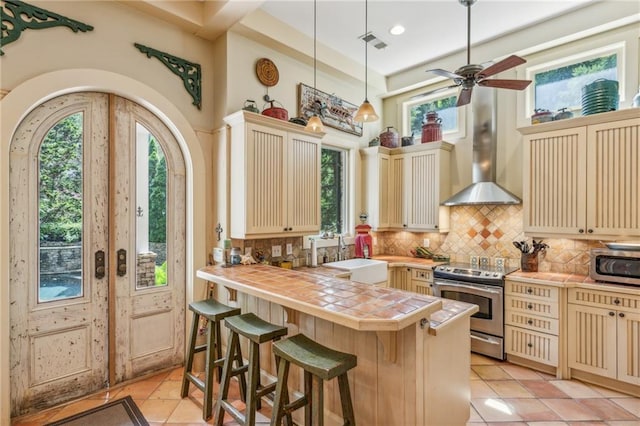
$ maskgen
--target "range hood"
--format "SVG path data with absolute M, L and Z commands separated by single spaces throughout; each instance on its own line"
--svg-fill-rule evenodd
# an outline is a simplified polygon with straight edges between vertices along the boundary
M 476 86 L 472 98 L 473 130 L 472 173 L 472 184 L 441 203 L 446 206 L 499 204 L 520 204 L 522 200 L 496 183 L 497 128 L 496 124 L 495 89 Z

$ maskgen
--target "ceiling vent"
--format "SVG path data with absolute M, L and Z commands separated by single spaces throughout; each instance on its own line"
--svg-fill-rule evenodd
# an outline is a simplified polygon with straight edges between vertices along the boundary
M 380 50 L 385 48 L 388 46 L 385 42 L 381 40 L 371 32 L 367 32 L 369 33 L 359 36 L 359 38 L 370 44 L 376 48 Z

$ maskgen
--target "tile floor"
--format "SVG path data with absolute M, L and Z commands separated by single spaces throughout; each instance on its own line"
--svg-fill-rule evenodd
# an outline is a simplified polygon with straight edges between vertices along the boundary
M 469 426 L 640 426 L 640 399 L 573 380 L 558 380 L 553 376 L 537 372 L 511 364 L 472 354 L 471 377 L 471 413 Z M 151 425 L 197 425 L 212 424 L 212 419 L 207 423 L 203 421 L 201 408 L 202 392 L 191 386 L 190 398 L 180 399 L 182 367 L 134 383 L 126 384 L 91 396 L 87 398 L 33 415 L 16 419 L 11 424 L 15 426 L 40 425 L 63 418 L 120 397 L 131 395 Z M 271 409 L 264 403 L 259 424 L 267 424 Z M 238 424 L 227 415 L 224 422 L 224 426 L 230 426 Z M 232 387 L 232 398 L 238 398 L 237 386 Z

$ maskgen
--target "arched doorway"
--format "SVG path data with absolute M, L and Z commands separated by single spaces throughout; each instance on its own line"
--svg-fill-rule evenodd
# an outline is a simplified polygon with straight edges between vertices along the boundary
M 184 351 L 184 316 L 186 268 L 186 185 L 185 162 L 178 144 L 171 132 L 156 116 L 138 104 L 118 96 L 94 92 L 82 92 L 51 99 L 30 112 L 15 132 L 10 151 L 10 278 L 11 406 L 13 415 L 59 403 L 153 370 L 181 363 Z

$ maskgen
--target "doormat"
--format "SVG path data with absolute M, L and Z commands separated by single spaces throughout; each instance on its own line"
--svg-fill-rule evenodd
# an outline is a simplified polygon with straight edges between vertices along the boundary
M 85 426 L 89 425 L 102 426 L 150 426 L 139 409 L 136 405 L 131 396 L 126 397 L 111 401 L 105 404 L 85 411 L 46 425 L 44 426 L 57 426 L 61 425 L 68 426 Z

